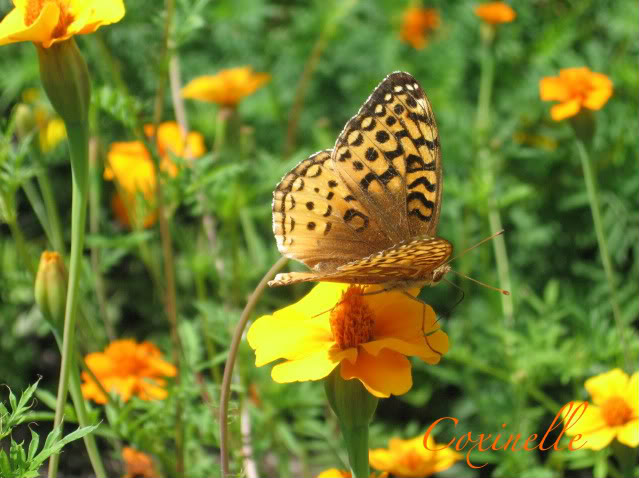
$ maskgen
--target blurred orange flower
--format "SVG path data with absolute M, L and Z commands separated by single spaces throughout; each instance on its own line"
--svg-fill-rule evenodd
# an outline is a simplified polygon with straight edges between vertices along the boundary
M 516 17 L 516 13 L 508 4 L 501 2 L 492 2 L 490 3 L 484 3 L 475 7 L 475 14 L 488 24 L 494 25 L 512 22 Z
M 216 74 L 197 77 L 189 82 L 182 90 L 183 97 L 205 101 L 213 102 L 223 106 L 231 107 L 235 107 L 243 98 L 252 94 L 270 80 L 271 76 L 266 73 L 254 73 L 251 67 L 247 66 L 223 70 Z
M 551 108 L 551 116 L 553 120 L 558 121 L 574 116 L 584 107 L 593 110 L 599 110 L 604 106 L 612 95 L 613 87 L 611 80 L 605 75 L 601 73 L 591 72 L 587 67 L 561 69 L 558 77 L 546 77 L 540 80 L 540 96 L 542 100 L 547 101 L 555 100 L 561 102 Z
M 352 472 L 335 468 L 331 468 L 323 471 L 315 478 L 352 478 Z M 378 472 L 371 472 L 370 478 L 385 478 L 389 476 L 387 472 L 376 473 Z
M 400 36 L 403 41 L 410 44 L 417 49 L 423 49 L 427 43 L 428 34 L 435 30 L 440 24 L 440 16 L 436 9 L 429 8 L 410 7 L 403 13 L 403 20 L 400 32 Z
M 104 178 L 108 180 L 116 180 L 120 189 L 120 194 L 112 200 L 112 206 L 115 213 L 122 224 L 130 226 L 132 221 L 136 225 L 138 217 L 143 217 L 142 226 L 147 227 L 155 223 L 156 217 L 154 202 L 156 186 L 155 168 L 150 154 L 142 142 L 138 141 L 112 143 L 107 156 L 107 162 L 104 173 Z M 201 156 L 206 152 L 203 136 L 197 132 L 189 132 L 185 140 L 176 122 L 166 122 L 159 125 L 156 139 L 160 156 L 160 169 L 172 177 L 178 176 L 178 168 L 171 158 L 171 154 L 179 157 L 190 158 L 196 158 Z M 145 132 L 150 138 L 153 134 L 153 125 L 144 125 Z M 137 192 L 142 194 L 146 204 L 140 204 L 137 200 Z
M 131 339 L 115 340 L 108 345 L 104 352 L 89 353 L 85 358 L 86 365 L 96 377 L 107 392 L 115 392 L 126 402 L 134 395 L 144 400 L 165 399 L 168 394 L 164 387 L 167 382 L 160 377 L 174 377 L 178 371 L 173 365 L 163 360 L 161 351 L 153 344 L 149 342 L 138 343 Z M 107 402 L 107 398 L 100 388 L 87 372 L 82 372 L 82 392 L 85 399 L 91 399 L 98 403 L 103 404 Z
M 584 385 L 592 398 L 592 404 L 589 403 L 584 413 L 575 424 L 566 430 L 566 435 L 571 436 L 581 434 L 582 438 L 576 445 L 583 443 L 584 448 L 600 450 L 609 445 L 615 438 L 624 445 L 635 448 L 639 446 L 639 372 L 635 372 L 630 378 L 624 371 L 618 368 L 587 379 Z M 579 407 L 583 402 L 576 400 L 573 404 L 573 409 Z
M 429 434 L 428 441 L 428 450 L 424 445 L 424 436 L 421 435 L 407 440 L 396 438 L 389 440 L 389 449 L 374 449 L 369 451 L 369 458 L 371 466 L 377 469 L 387 471 L 395 476 L 402 477 L 426 477 L 449 468 L 463 456 L 448 448 L 437 451 L 430 451 L 444 447 L 435 442 Z
M 433 309 L 396 291 L 378 294 L 361 295 L 362 293 L 382 290 L 380 286 L 350 286 L 346 284 L 320 283 L 298 302 L 267 316 L 259 317 L 248 330 L 247 341 L 256 352 L 256 365 L 261 366 L 281 358 L 287 360 L 273 367 L 271 375 L 277 383 L 324 379 L 339 365 L 342 379 L 358 379 L 373 396 L 382 397 L 405 394 L 412 386 L 411 365 L 406 356 L 418 356 L 427 363 L 436 364 L 449 347 L 447 335 L 439 329 Z M 415 296 L 419 290 L 414 289 L 408 292 Z
M 156 478 L 159 476 L 154 467 L 153 462 L 150 456 L 131 447 L 124 447 L 122 450 L 122 458 L 124 462 L 126 475 L 123 478 Z
M 45 48 L 49 48 L 52 44 L 66 40 L 77 34 L 86 34 L 95 32 L 100 26 L 118 22 L 125 15 L 124 0 L 13 0 L 14 9 L 8 13 L 0 23 L 0 45 L 23 41 L 29 41 L 41 44 Z

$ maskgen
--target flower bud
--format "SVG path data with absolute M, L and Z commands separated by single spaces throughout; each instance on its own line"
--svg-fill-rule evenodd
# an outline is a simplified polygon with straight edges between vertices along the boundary
M 60 325 L 63 322 L 65 311 L 67 287 L 67 275 L 65 267 L 61 257 L 57 252 L 44 251 L 41 256 L 35 283 L 35 300 L 43 315 L 49 320 Z
M 22 140 L 35 130 L 36 126 L 36 121 L 31 107 L 23 103 L 21 103 L 16 106 L 14 111 L 16 132 L 18 139 Z
M 67 124 L 82 124 L 87 123 L 90 99 L 90 80 L 86 63 L 79 50 L 74 39 L 70 39 L 51 45 L 48 49 L 36 43 L 39 59 L 41 80 L 48 97 L 55 110 Z

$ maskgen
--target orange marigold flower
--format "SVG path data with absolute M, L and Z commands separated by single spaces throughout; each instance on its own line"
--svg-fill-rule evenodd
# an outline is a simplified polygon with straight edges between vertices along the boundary
M 436 364 L 449 347 L 447 335 L 439 329 L 433 309 L 397 291 L 371 295 L 361 293 L 381 290 L 380 286 L 350 286 L 346 284 L 320 283 L 298 302 L 267 316 L 259 317 L 249 329 L 247 337 L 249 345 L 256 351 L 256 365 L 261 366 L 281 358 L 287 360 L 273 367 L 271 376 L 278 383 L 324 379 L 339 365 L 341 377 L 346 380 L 357 378 L 373 396 L 382 397 L 405 394 L 412 386 L 411 365 L 406 356 L 418 356 L 427 363 Z M 409 292 L 415 297 L 419 290 L 414 289 Z
M 352 478 L 352 472 L 335 468 L 331 468 L 323 471 L 315 478 Z M 386 472 L 376 473 L 378 472 L 371 472 L 370 478 L 388 478 L 388 473 Z
M 423 49 L 427 43 L 428 35 L 440 25 L 440 16 L 436 9 L 428 8 L 410 7 L 404 12 L 402 24 L 400 32 L 400 36 L 403 41 L 410 44 L 417 49 Z
M 156 478 L 159 476 L 155 469 L 152 458 L 148 455 L 133 448 L 129 447 L 124 447 L 122 450 L 122 460 L 123 458 L 126 473 L 124 478 Z
M 133 394 L 144 400 L 165 399 L 168 394 L 164 387 L 167 383 L 161 377 L 174 377 L 178 371 L 173 365 L 163 360 L 161 351 L 153 344 L 149 342 L 138 343 L 131 339 L 115 340 L 108 345 L 104 352 L 89 353 L 85 358 L 86 365 L 96 377 L 107 392 L 114 392 L 120 395 L 123 401 L 128 401 Z M 107 402 L 107 398 L 99 387 L 87 372 L 83 372 L 82 392 L 85 399 L 91 399 L 98 403 L 103 404 Z
M 516 13 L 508 4 L 501 2 L 493 2 L 489 3 L 486 3 L 479 5 L 475 8 L 475 14 L 488 24 L 494 25 L 512 22 L 516 17 Z
M 422 435 L 406 440 L 395 438 L 389 440 L 389 449 L 374 449 L 369 452 L 370 465 L 377 469 L 386 471 L 398 477 L 426 477 L 450 468 L 454 463 L 462 458 L 460 454 L 435 442 L 433 438 L 429 435 L 427 443 L 428 449 L 424 445 L 424 436 Z
M 622 444 L 635 448 L 639 446 L 639 372 L 635 372 L 630 378 L 623 370 L 617 368 L 590 378 L 584 384 L 592 399 L 582 416 L 576 415 L 577 421 L 570 427 L 566 429 L 566 435 L 571 436 L 581 434 L 582 438 L 574 445 L 595 450 L 601 450 L 610 444 L 615 438 Z M 584 402 L 574 401 L 572 410 L 580 406 Z
M 213 102 L 223 106 L 232 107 L 236 106 L 243 98 L 252 94 L 270 80 L 271 76 L 266 73 L 254 73 L 251 67 L 247 66 L 223 70 L 216 74 L 197 77 L 189 82 L 182 90 L 183 97 L 205 101 Z
M 14 8 L 0 23 L 0 45 L 23 41 L 29 41 L 40 44 L 45 48 L 49 48 L 52 44 L 66 40 L 77 34 L 86 34 L 95 32 L 100 26 L 115 23 L 122 19 L 125 13 L 124 5 L 122 0 L 13 0 Z
M 547 101 L 555 100 L 561 102 L 550 109 L 553 120 L 558 121 L 574 116 L 584 107 L 594 111 L 602 108 L 612 95 L 613 87 L 611 80 L 604 74 L 590 71 L 587 67 L 561 69 L 558 77 L 546 77 L 540 80 L 540 96 L 542 100 Z
M 138 141 L 112 143 L 107 156 L 107 162 L 104 173 L 104 178 L 108 180 L 116 180 L 120 189 L 120 193 L 112 202 L 112 206 L 117 217 L 125 225 L 131 225 L 131 216 L 135 224 L 138 217 L 143 217 L 142 224 L 145 228 L 152 225 L 156 219 L 154 202 L 156 187 L 156 181 L 155 168 L 150 154 L 142 142 Z M 161 158 L 160 169 L 172 177 L 178 176 L 178 168 L 171 158 L 171 154 L 179 157 L 190 158 L 196 158 L 201 156 L 206 152 L 203 136 L 198 132 L 189 132 L 185 140 L 176 122 L 166 122 L 158 125 L 158 132 L 156 140 Z M 153 134 L 153 125 L 145 125 L 145 132 L 150 138 Z M 137 192 L 141 193 L 146 203 L 141 205 L 137 200 Z

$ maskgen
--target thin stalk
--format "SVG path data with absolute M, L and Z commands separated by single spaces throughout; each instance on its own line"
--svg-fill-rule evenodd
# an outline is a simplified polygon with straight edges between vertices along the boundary
M 170 334 L 173 352 L 173 359 L 177 369 L 175 380 L 176 385 L 179 390 L 181 384 L 182 364 L 182 351 L 178 328 L 175 278 L 174 274 L 175 268 L 171 238 L 168 220 L 164 204 L 163 190 L 156 145 L 156 136 L 162 116 L 168 64 L 170 60 L 171 29 L 175 11 L 174 0 L 166 0 L 165 4 L 166 8 L 160 70 L 158 77 L 158 87 L 156 93 L 153 120 L 153 135 L 150 142 L 154 151 L 152 155 L 155 165 L 157 208 L 166 284 L 165 297 L 165 305 L 170 328 Z M 176 467 L 175 472 L 177 476 L 185 476 L 184 447 L 184 430 L 182 402 L 176 399 L 175 404 L 176 420 L 175 427 Z
M 351 9 L 357 2 L 357 0 L 347 0 L 349 1 L 337 2 L 332 10 L 334 13 L 329 16 L 322 29 L 305 64 L 295 91 L 294 102 L 289 117 L 283 157 L 288 158 L 295 146 L 296 138 L 300 115 L 303 108 L 305 94 L 313 74 L 326 47 L 330 38 L 339 26 L 340 21 Z
M 480 84 L 475 129 L 478 148 L 478 157 L 483 174 L 489 186 L 487 205 L 489 223 L 492 233 L 502 229 L 502 222 L 498 204 L 494 196 L 495 172 L 494 159 L 491 155 L 487 144 L 491 123 L 491 101 L 494 78 L 494 70 L 495 66 L 492 51 L 492 44 L 495 33 L 494 27 L 489 25 L 482 25 L 481 35 L 482 41 L 480 76 Z M 497 267 L 500 288 L 511 291 L 511 284 L 508 257 L 503 235 L 499 235 L 492 241 Z M 512 328 L 514 317 L 514 308 L 512 296 L 501 294 L 502 309 L 504 316 L 504 321 L 507 328 Z
M 625 363 L 629 366 L 629 360 L 625 334 L 623 332 L 623 326 L 620 309 L 616 297 L 616 286 L 614 276 L 613 268 L 608 249 L 599 204 L 597 190 L 594 176 L 588 151 L 582 140 L 576 137 L 576 143 L 582 165 L 585 182 L 600 254 L 609 288 L 610 290 L 610 302 L 622 349 L 624 356 Z
M 229 477 L 228 430 L 228 408 L 230 396 L 231 381 L 234 367 L 239 347 L 243 334 L 244 330 L 254 308 L 267 286 L 268 281 L 273 278 L 278 271 L 281 270 L 288 261 L 287 257 L 281 257 L 264 276 L 254 291 L 249 298 L 235 329 L 230 344 L 221 387 L 219 415 L 221 467 L 223 478 Z
M 85 234 L 86 214 L 88 199 L 88 131 L 84 124 L 66 124 L 72 167 L 72 202 L 71 225 L 71 250 L 69 268 L 69 278 L 66 303 L 63 338 L 61 365 L 54 426 L 58 426 L 62 422 L 67 398 L 69 379 L 74 362 L 75 342 L 75 334 L 78 305 L 79 280 L 81 273 L 81 265 Z M 56 478 L 58 469 L 59 454 L 53 454 L 49 462 L 49 478 Z M 98 468 L 94 470 L 99 478 L 103 476 L 97 473 L 104 471 L 98 454 Z
M 367 478 L 370 476 L 369 455 L 369 424 L 352 428 L 342 426 L 341 428 L 344 438 L 349 458 L 353 478 Z
M 36 175 L 37 180 L 41 191 L 47 215 L 51 235 L 50 239 L 55 250 L 64 256 L 65 254 L 65 247 L 63 229 L 62 227 L 58 210 L 50 180 L 46 173 L 42 172 Z

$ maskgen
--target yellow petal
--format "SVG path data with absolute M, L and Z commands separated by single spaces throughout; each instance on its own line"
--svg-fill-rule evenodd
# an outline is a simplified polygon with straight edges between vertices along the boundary
M 584 386 L 591 396 L 594 403 L 601 406 L 608 398 L 616 396 L 623 397 L 626 391 L 629 379 L 628 376 L 622 369 L 617 368 L 593 377 L 585 381 Z
M 318 380 L 324 378 L 331 373 L 336 366 L 349 355 L 353 353 L 354 348 L 346 351 L 335 351 L 332 347 L 324 350 L 317 350 L 312 354 L 305 357 L 279 364 L 274 367 L 271 374 L 273 380 L 279 383 L 288 383 L 298 381 Z
M 583 103 L 585 107 L 594 110 L 598 110 L 602 108 L 612 95 L 613 91 L 612 83 L 608 77 L 600 73 L 591 73 L 590 78 L 592 89 L 585 98 Z
M 570 92 L 564 81 L 557 77 L 548 77 L 540 79 L 540 94 L 541 100 L 547 101 L 552 100 L 565 101 L 570 98 Z
M 251 326 L 247 334 L 247 340 L 249 344 L 256 352 L 256 366 L 261 366 L 280 358 L 284 358 L 292 360 L 307 356 L 322 350 L 328 350 L 334 343 L 329 327 L 324 320 L 313 320 L 297 314 L 289 309 L 283 317 L 278 315 L 259 317 Z
M 340 470 L 336 468 L 333 468 L 322 471 L 316 478 L 351 478 L 351 473 L 348 472 L 343 470 Z
M 551 115 L 552 119 L 556 121 L 560 121 L 567 118 L 576 115 L 580 111 L 581 107 L 580 103 L 578 99 L 574 99 L 557 105 L 554 105 L 551 109 Z
M 591 433 L 603 428 L 607 427 L 607 423 L 602 415 L 600 407 L 589 403 L 582 416 L 579 412 L 574 412 L 585 402 L 579 401 L 573 401 L 573 407 L 564 409 L 565 418 L 573 413 L 576 413 L 569 426 L 566 431 L 566 436 L 573 436 L 577 434 L 581 434 L 583 435 Z
M 67 28 L 67 32 L 71 35 L 92 33 L 97 30 L 100 26 L 115 23 L 121 20 L 125 14 L 125 8 L 122 0 L 96 0 L 96 1 L 76 3 L 75 14 L 75 19 Z
M 377 356 L 373 356 L 364 349 L 360 349 L 356 362 L 343 361 L 341 365 L 341 376 L 346 380 L 358 378 L 370 393 L 378 397 L 388 397 L 392 394 L 399 395 L 406 393 L 412 387 L 411 366 L 410 361 L 404 356 L 396 352 L 386 349 L 381 350 Z
M 37 18 L 28 27 L 25 23 L 23 10 L 16 8 L 9 13 L 0 23 L 0 45 L 23 41 L 30 41 L 38 43 L 43 43 L 50 39 L 52 34 L 58 23 L 60 12 L 58 5 L 53 2 L 47 2 L 43 6 L 41 11 Z
M 633 411 L 633 417 L 639 417 L 639 372 L 635 372 L 630 378 L 623 396 Z
M 617 438 L 619 442 L 627 446 L 635 448 L 639 446 L 639 419 L 636 419 L 628 423 L 627 423 L 621 427 L 617 434 Z

